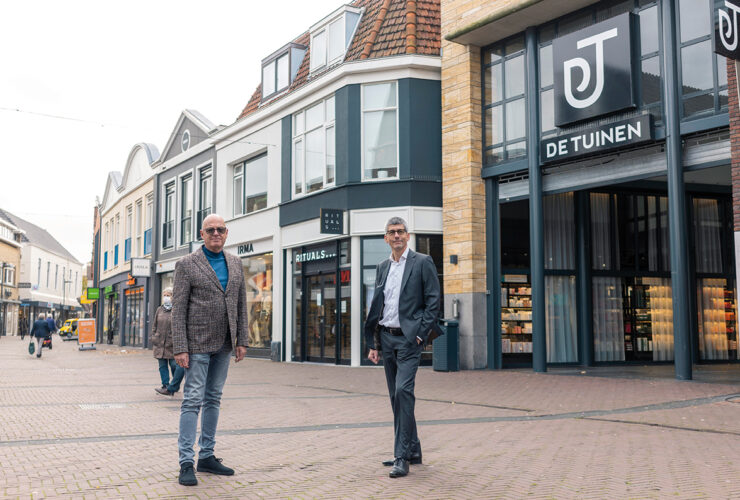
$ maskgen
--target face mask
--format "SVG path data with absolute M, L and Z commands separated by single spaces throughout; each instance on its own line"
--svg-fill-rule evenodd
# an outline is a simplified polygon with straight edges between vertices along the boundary
M 170 305 L 172 302 L 172 300 L 170 296 L 164 296 L 163 299 L 163 304 L 168 305 Z

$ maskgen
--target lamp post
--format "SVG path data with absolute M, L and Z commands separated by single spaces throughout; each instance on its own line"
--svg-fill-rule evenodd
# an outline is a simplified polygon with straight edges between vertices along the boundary
M 62 320 L 62 325 L 66 319 L 66 315 L 64 314 L 66 299 L 66 287 L 68 283 L 72 283 L 72 280 L 66 280 L 63 276 L 63 291 L 62 312 L 63 319 Z

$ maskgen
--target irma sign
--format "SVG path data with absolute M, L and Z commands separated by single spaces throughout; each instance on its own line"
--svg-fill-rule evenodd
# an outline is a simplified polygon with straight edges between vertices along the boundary
M 615 112 L 635 106 L 634 86 L 632 58 L 632 34 L 634 22 L 634 14 L 626 13 L 553 40 L 553 60 L 555 103 L 555 125 L 559 127 L 576 122 Z

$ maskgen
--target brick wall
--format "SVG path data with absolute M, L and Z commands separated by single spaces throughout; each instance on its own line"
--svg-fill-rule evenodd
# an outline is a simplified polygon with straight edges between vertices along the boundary
M 733 219 L 735 231 L 740 231 L 740 110 L 738 106 L 738 97 L 736 63 L 728 58 L 727 63 L 728 89 L 729 99 L 730 128 L 731 146 L 731 164 L 733 207 Z

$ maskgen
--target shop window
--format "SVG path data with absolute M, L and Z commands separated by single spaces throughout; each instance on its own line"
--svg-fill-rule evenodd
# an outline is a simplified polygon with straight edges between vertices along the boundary
M 483 107 L 484 119 L 484 164 L 493 164 L 512 159 L 524 157 L 526 153 L 526 109 L 525 100 L 526 78 L 524 42 L 522 35 L 503 43 L 498 44 L 484 51 L 483 85 L 485 90 Z
M 333 96 L 293 115 L 293 175 L 294 183 L 293 190 L 294 196 L 311 193 L 334 185 L 336 169 L 335 152 L 335 102 Z
M 706 0 L 679 0 L 678 5 L 679 20 L 678 27 L 681 46 L 679 50 L 682 100 L 682 117 L 687 118 L 699 115 L 726 111 L 728 103 L 727 92 L 726 59 L 722 56 L 714 54 L 712 18 L 713 14 L 713 2 Z
M 261 254 L 263 255 L 251 256 L 243 259 L 242 263 L 247 293 L 247 320 L 248 344 L 250 348 L 269 349 L 272 341 L 273 285 L 272 277 L 273 269 L 273 253 Z
M 363 176 L 364 180 L 394 178 L 398 177 L 398 135 L 397 112 L 397 88 L 396 81 L 362 86 L 362 112 Z

